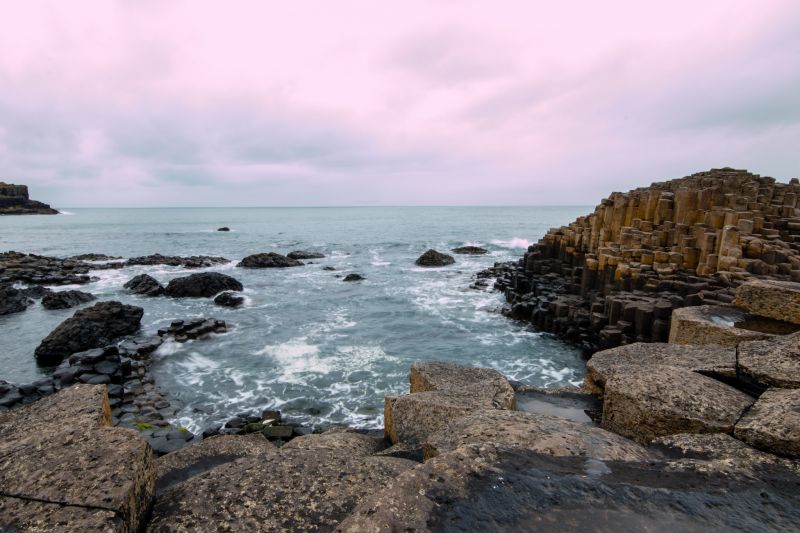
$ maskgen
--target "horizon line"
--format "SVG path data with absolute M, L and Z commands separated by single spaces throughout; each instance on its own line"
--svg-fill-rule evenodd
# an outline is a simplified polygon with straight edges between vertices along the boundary
M 402 204 L 382 205 L 291 205 L 237 206 L 82 206 L 52 207 L 57 210 L 82 209 L 280 209 L 313 208 L 328 208 L 332 209 L 341 208 L 514 208 L 527 207 L 531 208 L 552 207 L 586 207 L 592 204 L 541 204 L 537 205 L 529 204 L 490 204 L 436 205 L 406 205 Z

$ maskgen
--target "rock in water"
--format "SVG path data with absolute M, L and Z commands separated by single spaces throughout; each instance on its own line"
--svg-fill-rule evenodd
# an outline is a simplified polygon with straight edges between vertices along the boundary
M 230 230 L 230 228 L 226 227 L 221 227 L 217 229 L 217 231 L 224 232 L 229 232 Z
M 232 292 L 224 292 L 216 296 L 213 302 L 217 305 L 225 307 L 238 307 L 244 302 L 244 298 Z
M 300 251 L 293 251 L 286 255 L 288 258 L 297 260 L 314 259 L 324 258 L 325 256 L 324 254 L 316 252 Z
M 76 290 L 69 290 L 65 291 L 53 292 L 44 295 L 41 302 L 43 307 L 50 310 L 68 309 L 96 299 L 92 294 Z
M 170 281 L 165 290 L 166 296 L 177 297 L 210 297 L 227 290 L 238 291 L 244 290 L 242 284 L 237 280 L 230 276 L 215 272 L 196 273 L 189 276 L 176 278 Z
M 461 246 L 463 247 L 458 247 L 451 250 L 452 252 L 457 254 L 472 255 L 483 255 L 488 253 L 489 251 L 481 247 L 473 246 Z
M 343 281 L 347 282 L 360 281 L 365 279 L 365 277 L 360 274 L 356 273 L 351 273 L 346 276 L 343 280 Z
M 455 261 L 453 257 L 447 254 L 442 253 L 432 249 L 429 249 L 416 260 L 416 265 L 426 267 L 437 267 L 449 265 L 455 263 Z
M 245 257 L 241 262 L 237 264 L 237 267 L 252 268 L 282 268 L 299 266 L 303 266 L 303 263 L 297 260 L 273 252 L 256 254 Z
M 105 346 L 112 343 L 120 337 L 134 333 L 139 329 L 143 312 L 142 308 L 124 304 L 114 301 L 98 302 L 92 307 L 77 310 L 73 316 L 63 322 L 47 336 L 35 350 L 35 356 L 38 363 L 44 365 L 58 365 L 63 358 L 74 353 Z
M 164 294 L 164 287 L 154 278 L 146 274 L 143 274 L 136 276 L 123 285 L 124 288 L 135 294 L 138 294 L 146 296 L 158 296 Z
M 29 302 L 27 295 L 21 290 L 14 288 L 10 285 L 0 285 L 0 316 L 13 313 L 21 312 L 27 309 Z

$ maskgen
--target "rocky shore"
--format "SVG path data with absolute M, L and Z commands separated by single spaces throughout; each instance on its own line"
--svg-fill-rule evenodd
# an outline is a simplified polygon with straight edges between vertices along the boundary
M 0 182 L 0 215 L 24 215 L 47 214 L 59 214 L 59 212 L 51 207 L 47 204 L 29 199 L 28 187 L 24 185 L 16 185 Z

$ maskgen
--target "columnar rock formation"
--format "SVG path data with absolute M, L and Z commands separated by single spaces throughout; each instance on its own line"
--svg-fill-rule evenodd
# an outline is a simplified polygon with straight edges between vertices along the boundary
M 58 214 L 57 210 L 53 209 L 48 205 L 41 202 L 30 200 L 27 186 L 23 185 L 16 185 L 0 182 L 0 215 L 11 214 Z
M 622 193 L 617 192 L 602 201 L 591 215 L 580 217 L 568 226 L 552 229 L 535 245 L 529 248 L 520 264 L 498 265 L 482 276 L 500 275 L 496 286 L 506 292 L 511 314 L 580 343 L 590 350 L 638 341 L 667 341 L 671 309 L 691 305 L 731 303 L 736 286 L 753 275 L 791 281 L 800 281 L 800 184 L 796 178 L 787 184 L 741 170 L 726 168 L 712 170 Z

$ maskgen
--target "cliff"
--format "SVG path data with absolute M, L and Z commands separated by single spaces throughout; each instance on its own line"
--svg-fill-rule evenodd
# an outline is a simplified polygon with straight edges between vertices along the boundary
M 17 185 L 0 182 L 0 215 L 35 214 L 58 214 L 57 210 L 53 209 L 47 204 L 38 201 L 30 200 L 27 186 L 23 185 Z

